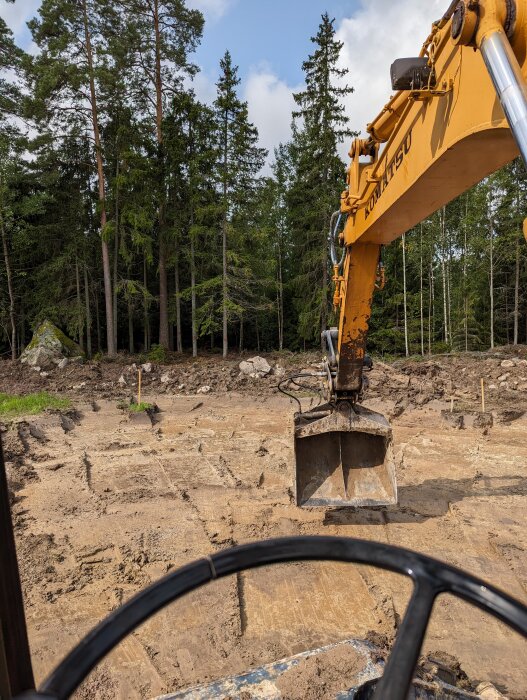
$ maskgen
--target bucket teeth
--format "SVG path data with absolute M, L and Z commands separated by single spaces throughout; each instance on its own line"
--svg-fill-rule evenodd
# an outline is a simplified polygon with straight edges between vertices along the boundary
M 336 506 L 365 507 L 397 504 L 397 491 L 391 427 L 385 417 L 363 407 L 342 402 L 336 406 L 327 404 L 310 413 L 298 414 L 295 419 L 296 501 L 298 506 Z

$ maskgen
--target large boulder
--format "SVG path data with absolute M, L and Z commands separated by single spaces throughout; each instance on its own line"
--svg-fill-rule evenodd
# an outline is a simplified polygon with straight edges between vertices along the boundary
M 82 356 L 82 351 L 79 346 L 65 335 L 62 331 L 49 321 L 44 321 L 36 330 L 31 341 L 22 354 L 19 361 L 33 367 L 39 367 L 42 369 L 47 369 L 59 364 L 65 358 L 70 358 Z
M 242 361 L 239 366 L 240 371 L 242 374 L 250 376 L 254 378 L 261 378 L 271 374 L 272 369 L 266 359 L 259 356 L 256 356 L 246 361 Z

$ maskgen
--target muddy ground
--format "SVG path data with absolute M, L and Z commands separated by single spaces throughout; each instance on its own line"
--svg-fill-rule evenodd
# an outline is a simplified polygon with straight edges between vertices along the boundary
M 3 424 L 3 438 L 13 492 L 13 510 L 31 646 L 38 681 L 98 621 L 132 595 L 173 568 L 230 545 L 276 536 L 307 534 L 347 535 L 409 547 L 466 569 L 527 602 L 527 471 L 527 347 L 488 355 L 433 358 L 424 362 L 377 363 L 370 377 L 367 405 L 391 416 L 398 465 L 399 505 L 383 509 L 297 509 L 292 501 L 293 456 L 291 429 L 295 403 L 275 389 L 282 371 L 317 371 L 318 355 L 268 357 L 276 373 L 262 379 L 239 377 L 238 359 L 187 359 L 143 373 L 144 399 L 158 404 L 160 411 L 152 421 L 146 414 L 131 416 L 117 404 L 135 395 L 137 374 L 130 360 L 67 367 L 44 376 L 8 362 L 0 363 L 0 390 L 22 393 L 40 388 L 71 397 L 75 411 L 14 420 Z M 159 614 L 119 646 L 78 692 L 79 698 L 148 698 L 258 666 L 315 647 L 374 632 L 391 638 L 405 610 L 410 588 L 405 579 L 370 568 L 318 563 L 290 565 L 254 571 L 212 584 Z M 471 607 L 445 597 L 438 600 L 425 645 L 426 650 L 454 654 L 473 682 L 489 680 L 512 698 L 527 698 L 526 643 L 515 634 Z M 480 379 L 485 379 L 487 416 L 480 416 Z M 312 401 L 304 390 L 290 391 L 307 407 Z

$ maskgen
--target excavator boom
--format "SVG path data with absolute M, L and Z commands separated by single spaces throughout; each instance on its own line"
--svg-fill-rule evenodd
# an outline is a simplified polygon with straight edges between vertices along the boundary
M 332 254 L 335 286 L 334 304 L 340 315 L 339 331 L 326 331 L 330 401 L 323 410 L 295 416 L 296 491 L 298 505 L 384 505 L 397 502 L 397 495 L 391 429 L 384 418 L 357 405 L 363 390 L 363 369 L 374 290 L 383 284 L 381 249 L 479 181 L 521 154 L 527 164 L 527 0 L 455 0 L 432 28 L 417 57 L 396 59 L 390 70 L 395 93 L 377 117 L 367 126 L 368 138 L 353 141 L 347 187 L 341 197 L 341 214 L 347 217 L 340 241 L 346 251 L 341 262 Z M 332 247 L 335 232 L 330 233 Z

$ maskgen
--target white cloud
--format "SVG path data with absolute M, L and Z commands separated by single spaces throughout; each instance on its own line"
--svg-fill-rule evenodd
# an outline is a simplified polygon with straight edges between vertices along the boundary
M 200 10 L 204 13 L 207 19 L 219 19 L 229 10 L 233 3 L 233 0 L 189 0 L 188 5 L 192 8 Z
M 5 0 L 0 0 L 0 17 L 2 17 L 13 32 L 16 38 L 26 31 L 26 22 L 35 16 L 42 0 L 19 0 L 13 4 L 5 2 Z
M 215 100 L 216 94 L 216 87 L 217 77 L 213 77 L 201 71 L 191 80 L 186 80 L 185 83 L 189 88 L 193 88 L 197 98 L 202 103 L 210 105 Z
M 244 93 L 244 98 L 248 103 L 250 120 L 258 129 L 261 145 L 269 150 L 269 160 L 272 161 L 274 148 L 281 142 L 287 141 L 290 137 L 291 114 L 294 108 L 293 92 L 299 91 L 300 87 L 292 87 L 280 80 L 266 65 L 252 70 L 245 84 Z
M 352 17 L 342 20 L 337 30 L 337 38 L 345 44 L 341 54 L 340 66 L 350 69 L 346 81 L 355 88 L 355 92 L 346 99 L 346 111 L 354 130 L 365 132 L 366 124 L 374 119 L 392 94 L 390 79 L 390 66 L 395 58 L 418 55 L 422 45 L 429 33 L 432 23 L 442 15 L 445 9 L 445 0 L 397 0 L 361 0 L 361 7 Z M 343 144 L 342 155 L 348 151 L 349 143 Z

